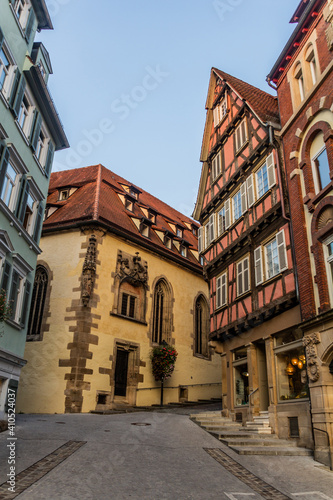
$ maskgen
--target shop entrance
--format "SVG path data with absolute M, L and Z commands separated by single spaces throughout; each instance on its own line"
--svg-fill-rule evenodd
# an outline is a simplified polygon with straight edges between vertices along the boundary
M 267 363 L 265 345 L 265 341 L 263 341 L 256 344 L 257 352 L 258 375 L 259 381 L 259 399 L 260 411 L 267 411 L 269 404 L 269 389 L 268 384 Z

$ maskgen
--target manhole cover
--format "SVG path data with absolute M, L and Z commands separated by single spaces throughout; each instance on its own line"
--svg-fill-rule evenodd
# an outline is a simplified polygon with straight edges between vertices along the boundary
M 148 423 L 131 423 L 131 425 L 140 426 L 149 426 L 152 424 Z

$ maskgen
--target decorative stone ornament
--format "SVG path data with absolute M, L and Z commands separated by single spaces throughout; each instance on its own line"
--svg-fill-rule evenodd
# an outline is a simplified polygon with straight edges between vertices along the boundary
M 308 335 L 303 338 L 303 344 L 306 350 L 307 367 L 307 371 L 308 377 L 311 382 L 316 382 L 320 377 L 320 367 L 319 363 L 317 359 L 317 351 L 315 345 L 316 344 L 320 343 L 319 333 L 314 333 L 309 335 Z
M 327 23 L 329 23 L 329 25 L 326 31 L 326 37 L 329 49 L 329 50 L 333 51 L 333 0 L 328 0 L 327 4 L 324 10 L 324 18 Z
M 96 238 L 93 233 L 89 239 L 87 251 L 85 259 L 83 266 L 82 274 L 81 297 L 84 307 L 88 306 L 93 290 L 95 281 L 96 271 Z
M 135 286 L 142 285 L 146 288 L 148 287 L 148 269 L 147 262 L 142 260 L 137 251 L 135 256 L 130 255 L 120 250 L 119 249 L 117 260 L 117 269 L 116 276 L 121 282 L 126 281 L 130 283 Z

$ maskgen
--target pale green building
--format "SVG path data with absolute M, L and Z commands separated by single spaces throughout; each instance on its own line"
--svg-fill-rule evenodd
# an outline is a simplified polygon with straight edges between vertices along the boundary
M 34 42 L 36 31 L 54 29 L 44 0 L 1 0 L 0 5 L 0 290 L 4 290 L 11 307 L 10 317 L 0 324 L 0 422 L 5 425 L 8 388 L 16 390 L 19 382 L 21 368 L 25 365 L 24 353 L 37 257 L 40 253 L 39 242 L 54 151 L 69 147 L 68 142 L 47 85 L 52 68 L 48 52 L 41 42 Z

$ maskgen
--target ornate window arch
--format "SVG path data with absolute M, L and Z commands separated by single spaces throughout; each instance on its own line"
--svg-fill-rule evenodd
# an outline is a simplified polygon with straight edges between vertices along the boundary
M 37 265 L 36 270 L 31 301 L 27 335 L 27 340 L 42 340 L 43 328 L 43 320 L 46 307 L 47 296 L 49 291 L 49 285 L 50 279 L 49 272 L 45 266 L 41 265 Z
M 165 278 L 160 278 L 156 283 L 154 288 L 153 297 L 152 322 L 152 342 L 158 344 L 164 341 L 171 344 L 172 324 L 172 293 L 170 285 Z
M 204 295 L 200 294 L 195 300 L 194 313 L 194 326 L 195 338 L 194 353 L 197 355 L 201 355 L 207 357 L 209 356 L 209 344 L 208 346 L 209 338 L 209 309 L 207 301 Z

